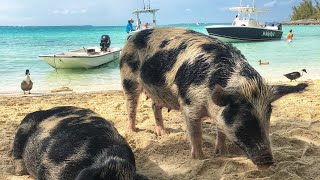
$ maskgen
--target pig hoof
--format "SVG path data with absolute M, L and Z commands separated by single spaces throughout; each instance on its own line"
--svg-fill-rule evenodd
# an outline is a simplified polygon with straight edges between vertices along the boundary
M 26 169 L 25 165 L 22 159 L 20 160 L 16 160 L 15 163 L 15 175 L 20 176 L 24 175 L 28 175 L 28 173 Z
M 193 151 L 191 154 L 193 159 L 200 159 L 198 160 L 204 159 L 204 156 L 202 151 L 197 152 Z
M 127 128 L 129 132 L 130 131 L 137 132 L 137 127 L 136 129 L 135 125 L 133 125 L 129 124 Z
M 157 126 L 155 127 L 155 131 L 157 135 L 157 136 L 161 136 L 166 135 L 166 132 L 164 128 L 159 126 Z
M 218 155 L 226 155 L 227 153 L 227 149 L 225 143 L 217 143 L 215 149 L 215 154 Z
M 227 153 L 226 148 L 216 148 L 215 150 L 215 154 L 218 155 L 227 155 Z

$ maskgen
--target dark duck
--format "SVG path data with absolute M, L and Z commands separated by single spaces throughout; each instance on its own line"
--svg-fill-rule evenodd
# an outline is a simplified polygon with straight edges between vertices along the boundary
M 21 88 L 24 92 L 25 95 L 27 90 L 28 92 L 29 90 L 29 95 L 30 93 L 31 88 L 32 90 L 33 82 L 31 81 L 30 74 L 30 73 L 28 69 L 27 69 L 25 73 L 25 81 L 24 79 L 21 83 Z
M 292 81 L 293 80 L 295 80 L 299 78 L 303 75 L 304 72 L 307 73 L 306 69 L 302 69 L 301 73 L 299 72 L 293 72 L 286 74 L 283 75 Z

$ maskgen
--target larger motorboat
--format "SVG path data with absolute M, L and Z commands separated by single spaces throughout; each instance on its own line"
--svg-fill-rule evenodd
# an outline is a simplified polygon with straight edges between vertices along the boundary
M 258 18 L 260 14 L 267 13 L 271 11 L 269 10 L 256 8 L 254 4 L 254 0 L 252 2 L 252 6 L 248 6 L 244 7 L 241 0 L 240 3 L 240 7 L 233 7 L 229 9 L 232 11 L 238 11 L 237 18 L 233 21 L 232 25 L 214 25 L 206 27 L 208 34 L 221 40 L 225 42 L 246 41 L 259 41 L 276 40 L 280 40 L 283 34 L 282 27 L 281 23 L 272 23 L 268 24 L 261 22 L 259 22 Z
M 79 49 L 75 50 L 72 50 L 61 53 L 56 54 L 42 55 L 38 56 L 40 57 L 51 66 L 56 69 L 73 69 L 86 68 L 84 69 L 93 68 L 102 65 L 115 60 L 119 58 L 121 49 L 119 48 L 110 48 L 111 41 L 108 35 L 102 35 L 101 40 L 100 47 L 84 48 Z
M 161 9 L 155 9 L 151 8 L 150 1 L 150 0 L 148 5 L 146 5 L 144 0 L 143 0 L 143 4 L 144 8 L 142 9 L 138 9 L 134 11 L 133 11 L 132 15 L 133 13 L 136 17 L 137 22 L 136 29 L 135 31 L 131 31 L 128 35 L 127 39 L 137 32 L 140 31 L 144 29 L 148 29 L 155 28 L 157 26 L 156 13 L 156 12 L 160 10 Z M 141 23 L 141 21 L 140 19 L 142 14 L 151 15 L 152 15 L 152 22 Z

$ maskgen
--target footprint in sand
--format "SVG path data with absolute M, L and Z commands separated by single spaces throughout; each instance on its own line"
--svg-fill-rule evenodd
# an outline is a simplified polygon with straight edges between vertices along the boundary
M 295 128 L 288 132 L 288 135 L 294 138 L 296 138 L 300 140 L 304 141 L 308 143 L 313 143 L 317 145 L 320 145 L 320 132 L 318 131 L 312 130 L 312 128 L 308 129 L 300 128 Z
M 320 121 L 312 121 L 314 122 L 310 122 L 309 127 L 310 129 L 316 131 L 320 132 Z

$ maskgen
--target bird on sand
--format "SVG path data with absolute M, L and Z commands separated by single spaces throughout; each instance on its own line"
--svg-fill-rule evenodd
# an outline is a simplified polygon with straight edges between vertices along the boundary
M 302 77 L 302 76 L 304 72 L 307 73 L 306 69 L 302 69 L 300 74 L 300 72 L 293 72 L 286 74 L 283 75 L 292 81 L 293 80 L 299 79 L 298 78 Z
M 259 60 L 258 63 L 259 61 L 259 65 L 268 65 L 269 63 L 269 61 L 265 61 Z
M 30 90 L 32 89 L 33 83 L 31 80 L 30 75 L 30 73 L 28 69 L 27 69 L 25 73 L 25 81 L 24 79 L 21 83 L 21 88 L 24 92 L 25 95 L 27 93 L 24 91 L 29 91 L 29 95 L 31 93 Z

